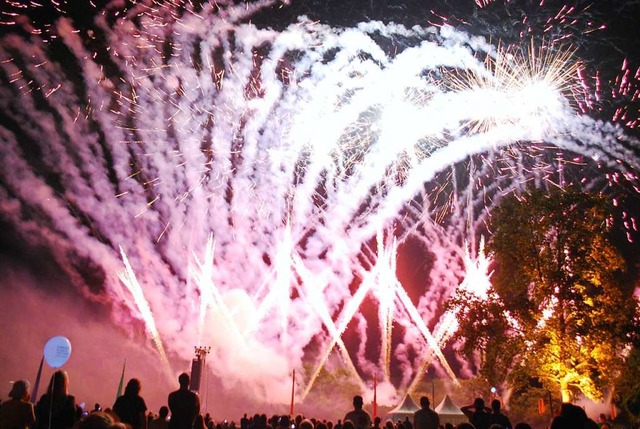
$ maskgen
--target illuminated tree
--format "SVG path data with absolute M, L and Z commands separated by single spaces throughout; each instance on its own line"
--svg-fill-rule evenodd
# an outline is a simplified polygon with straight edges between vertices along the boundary
M 492 234 L 487 247 L 493 259 L 492 285 L 485 300 L 459 294 L 449 302 L 451 308 L 458 308 L 460 325 L 457 335 L 463 342 L 463 353 L 480 355 L 480 373 L 488 377 L 507 373 L 512 384 L 520 385 L 535 379 L 554 391 L 560 390 L 563 401 L 569 402 L 578 392 L 594 400 L 601 399 L 605 389 L 612 385 L 624 362 L 624 356 L 638 325 L 638 302 L 633 296 L 633 287 L 625 281 L 625 262 L 610 237 L 613 221 L 613 207 L 602 197 L 570 190 L 545 192 L 533 189 L 523 195 L 507 197 L 492 214 Z

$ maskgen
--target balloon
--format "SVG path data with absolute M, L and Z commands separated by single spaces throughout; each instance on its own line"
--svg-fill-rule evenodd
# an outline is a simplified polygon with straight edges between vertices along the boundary
M 44 358 L 48 365 L 54 368 L 60 368 L 69 359 L 71 352 L 71 343 L 65 336 L 56 336 L 49 339 L 45 345 L 44 350 Z

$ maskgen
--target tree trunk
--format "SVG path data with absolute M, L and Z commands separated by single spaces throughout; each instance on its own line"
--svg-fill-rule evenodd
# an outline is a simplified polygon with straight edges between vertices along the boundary
M 560 386 L 562 402 L 565 403 L 570 403 L 571 401 L 571 392 L 570 392 L 568 383 L 565 379 L 560 381 Z

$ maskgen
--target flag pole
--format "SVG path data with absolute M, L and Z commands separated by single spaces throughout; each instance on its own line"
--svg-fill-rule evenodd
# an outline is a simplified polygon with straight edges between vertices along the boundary
M 435 411 L 436 404 L 435 399 L 435 386 L 434 379 L 432 379 L 431 388 L 432 386 L 432 407 Z
M 50 395 L 49 416 L 48 425 L 48 429 L 52 429 L 52 418 L 54 402 L 55 382 L 56 376 L 56 375 L 55 371 L 51 378 L 51 382 L 50 383 L 48 392 L 46 392 Z M 54 370 L 56 369 L 54 366 Z
M 43 356 L 39 365 L 39 369 L 38 369 L 33 389 L 31 394 L 30 401 L 35 404 L 37 401 L 37 395 L 40 381 L 43 367 L 44 360 L 44 356 Z
M 292 374 L 292 380 L 291 395 L 290 412 L 290 416 L 293 417 L 294 409 L 294 404 L 295 384 L 295 369 L 294 367 Z

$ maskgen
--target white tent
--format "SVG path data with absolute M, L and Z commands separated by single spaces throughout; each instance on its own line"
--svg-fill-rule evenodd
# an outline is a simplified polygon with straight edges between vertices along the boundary
M 415 403 L 411 397 L 407 394 L 401 404 L 392 410 L 387 413 L 387 418 L 395 422 L 400 421 L 400 420 L 404 421 L 407 416 L 409 419 L 413 424 L 413 416 L 416 411 L 421 408 Z
M 451 399 L 448 395 L 445 395 L 443 399 L 440 403 L 434 410 L 439 414 L 440 424 L 450 423 L 455 426 L 460 423 L 469 421 L 468 419 L 461 410 Z

